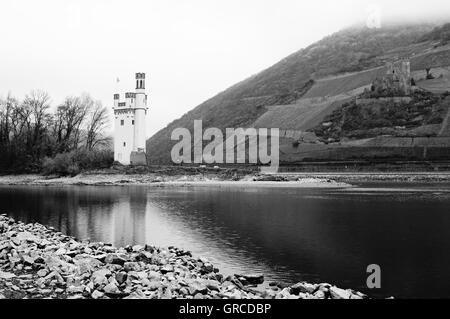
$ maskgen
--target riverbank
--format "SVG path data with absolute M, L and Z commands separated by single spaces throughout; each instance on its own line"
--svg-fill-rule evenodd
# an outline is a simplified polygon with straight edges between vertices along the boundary
M 265 277 L 261 274 L 238 274 L 226 277 L 205 258 L 192 256 L 190 252 L 171 247 L 165 249 L 147 245 L 119 248 L 104 243 L 80 241 L 39 224 L 25 224 L 0 214 L 0 299 L 41 298 L 76 299 L 126 298 L 131 299 L 171 299 L 175 298 L 190 299 L 357 299 L 368 298 L 364 294 L 348 289 L 341 289 L 327 283 L 315 284 L 303 282 L 290 286 L 269 282 L 269 288 L 261 288 Z
M 296 187 L 315 188 L 319 187 L 336 188 L 351 187 L 349 183 L 335 181 L 327 178 L 305 177 L 300 177 L 292 175 L 287 176 L 275 175 L 261 175 L 255 174 L 236 177 L 225 178 L 219 175 L 211 174 L 175 175 L 166 175 L 153 173 L 137 174 L 106 174 L 99 172 L 90 172 L 71 177 L 66 177 L 35 175 L 10 175 L 0 176 L 0 185 L 29 185 L 52 186 L 76 185 L 99 186 L 114 186 L 141 185 L 157 187 L 184 186 L 203 186 L 207 187 L 212 186 L 259 186 Z
M 184 171 L 170 172 L 164 171 L 160 172 L 130 173 L 121 173 L 108 170 L 87 172 L 71 177 L 47 176 L 35 174 L 21 175 L 8 175 L 0 176 L 0 185 L 28 185 L 51 186 L 77 185 L 100 186 L 114 186 L 141 185 L 157 187 L 209 186 L 240 186 L 245 187 L 250 186 L 271 187 L 316 188 L 345 188 L 364 183 L 435 183 L 450 184 L 450 172 L 397 172 L 389 173 L 371 172 L 338 173 L 334 172 L 326 173 L 319 172 L 297 173 L 280 173 L 268 175 L 249 172 L 237 174 L 224 173 L 207 170 L 203 171 L 198 170 L 183 172 Z

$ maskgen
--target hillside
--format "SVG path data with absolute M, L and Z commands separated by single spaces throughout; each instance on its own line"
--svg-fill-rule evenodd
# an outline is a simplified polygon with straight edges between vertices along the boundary
M 435 95 L 431 93 L 418 91 L 413 94 L 410 101 L 405 102 L 401 101 L 397 102 L 391 101 L 386 102 L 382 100 L 370 99 L 367 101 L 358 103 L 354 100 L 343 104 L 342 107 L 336 109 L 319 124 L 313 130 L 318 137 L 323 141 L 339 141 L 344 138 L 361 139 L 386 135 L 403 137 L 408 136 L 428 136 L 426 137 L 438 136 L 444 120 L 449 112 L 450 98 L 450 94 Z
M 413 51 L 423 52 L 433 44 L 423 42 L 424 37 L 429 36 L 435 30 L 435 26 L 428 24 L 421 25 L 389 26 L 379 29 L 370 29 L 363 27 L 353 27 L 333 34 L 304 49 L 300 50 L 267 69 L 233 86 L 198 106 L 151 137 L 147 143 L 149 163 L 170 163 L 170 150 L 175 142 L 169 141 L 172 130 L 178 127 L 184 127 L 192 130 L 193 120 L 202 119 L 205 127 L 217 127 L 221 129 L 229 127 L 248 127 L 269 110 L 268 106 L 279 106 L 296 104 L 298 100 L 307 95 L 317 96 L 316 91 L 322 95 L 332 95 L 316 86 L 323 78 L 341 75 L 347 73 L 367 70 L 383 66 L 385 57 L 396 52 Z M 348 83 L 353 85 L 353 79 L 349 79 Z M 338 88 L 336 92 L 343 91 Z M 331 113 L 335 108 L 330 108 Z

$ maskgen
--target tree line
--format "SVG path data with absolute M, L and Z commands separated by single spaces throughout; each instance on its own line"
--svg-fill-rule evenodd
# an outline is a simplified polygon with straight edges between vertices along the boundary
M 111 147 L 110 138 L 105 135 L 105 131 L 109 124 L 107 109 L 100 103 L 87 94 L 66 97 L 63 103 L 52 109 L 50 95 L 43 91 L 35 90 L 26 95 L 21 101 L 10 94 L 4 98 L 0 98 L 0 171 L 20 173 L 25 172 L 37 172 L 67 174 L 76 174 L 83 169 L 100 168 L 112 164 L 113 158 Z

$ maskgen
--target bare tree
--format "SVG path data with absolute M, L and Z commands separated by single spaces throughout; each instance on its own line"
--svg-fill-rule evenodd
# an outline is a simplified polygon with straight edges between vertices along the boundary
M 88 110 L 88 102 L 79 97 L 67 97 L 62 105 L 58 106 L 54 119 L 54 124 L 53 128 L 58 146 L 57 152 L 65 152 L 77 148 L 79 143 L 81 126 L 86 117 Z
M 92 150 L 99 144 L 104 142 L 108 139 L 102 135 L 103 132 L 108 124 L 108 118 L 107 109 L 102 106 L 101 102 L 97 101 L 93 109 L 90 114 L 90 119 L 87 124 L 86 131 L 86 147 L 88 150 Z
M 28 121 L 27 122 L 28 129 L 27 148 L 31 151 L 29 152 L 35 161 L 39 160 L 42 156 L 42 152 L 45 146 L 44 142 L 46 135 L 46 131 L 51 118 L 48 112 L 50 105 L 50 97 L 46 92 L 37 90 L 30 92 L 30 94 L 26 95 L 23 104 L 25 114 L 30 115 L 32 117 L 27 116 Z
M 62 105 L 58 106 L 54 113 L 50 112 L 50 99 L 48 94 L 42 91 L 31 91 L 22 102 L 9 95 L 4 99 L 0 99 L 0 155 L 0 169 L 23 171 L 37 171 L 41 169 L 44 158 L 54 156 L 60 153 L 66 153 L 78 150 L 82 147 L 90 151 L 103 144 L 107 144 L 109 140 L 103 134 L 108 122 L 107 109 L 102 106 L 100 102 L 96 101 L 87 94 L 75 97 L 67 97 Z M 98 165 L 104 165 L 110 160 L 107 154 L 93 157 Z M 83 161 L 92 165 L 92 159 L 85 160 L 80 153 L 75 156 L 81 156 L 78 160 Z

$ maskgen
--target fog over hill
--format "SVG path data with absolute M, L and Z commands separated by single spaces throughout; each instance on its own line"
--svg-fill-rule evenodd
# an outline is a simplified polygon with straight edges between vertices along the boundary
M 355 26 L 335 33 L 311 45 L 292 54 L 265 70 L 229 88 L 201 104 L 151 137 L 147 142 L 147 150 L 150 163 L 170 162 L 170 150 L 176 141 L 170 141 L 170 135 L 175 128 L 182 127 L 192 130 L 194 120 L 203 119 L 203 127 L 218 127 L 222 130 L 226 128 L 251 127 L 259 117 L 268 111 L 267 106 L 293 104 L 305 95 L 318 80 L 328 77 L 375 68 L 384 65 L 386 58 L 401 54 L 420 54 L 436 46 L 437 39 L 442 39 L 442 34 L 446 34 L 446 28 L 436 29 L 438 25 L 430 23 L 410 24 L 397 24 L 385 25 L 381 28 L 368 28 L 364 26 Z M 325 97 L 328 92 L 323 92 Z

